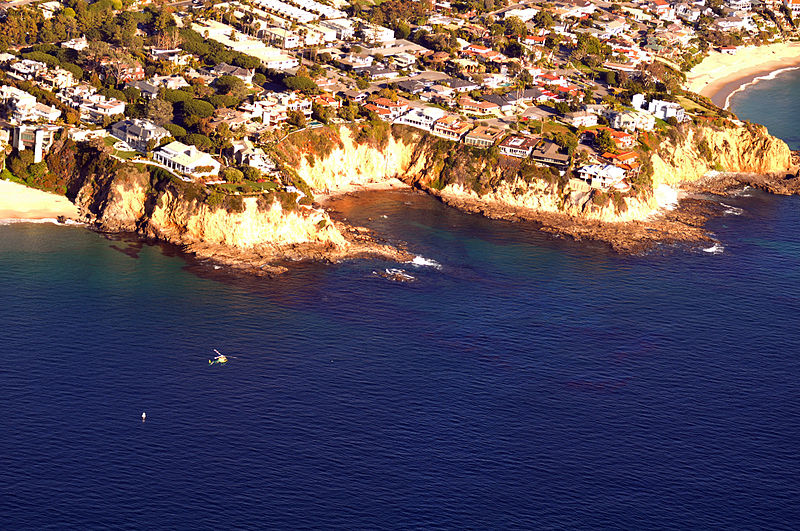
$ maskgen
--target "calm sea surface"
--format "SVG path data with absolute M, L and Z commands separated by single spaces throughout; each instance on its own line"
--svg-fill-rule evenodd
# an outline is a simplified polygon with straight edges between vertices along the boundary
M 709 224 L 725 251 L 675 247 L 636 257 L 617 256 L 599 245 L 553 239 L 525 225 L 492 221 L 450 210 L 430 198 L 409 193 L 377 193 L 337 204 L 343 214 L 439 263 L 441 268 L 373 262 L 304 266 L 277 280 L 233 278 L 204 264 L 191 263 L 166 248 L 110 240 L 81 228 L 31 224 L 0 225 L 0 336 L 5 362 L 0 367 L 0 529 L 448 528 L 463 529 L 548 528 L 795 528 L 800 520 L 800 230 L 800 200 L 746 191 L 725 200 L 732 213 Z M 395 284 L 372 273 L 387 267 L 403 267 L 418 280 Z M 207 365 L 213 347 L 235 357 L 226 366 Z
M 800 70 L 788 70 L 778 74 L 772 79 L 762 80 L 731 97 L 731 110 L 738 115 L 741 119 L 764 124 L 768 126 L 770 133 L 785 140 L 793 150 L 800 149 Z

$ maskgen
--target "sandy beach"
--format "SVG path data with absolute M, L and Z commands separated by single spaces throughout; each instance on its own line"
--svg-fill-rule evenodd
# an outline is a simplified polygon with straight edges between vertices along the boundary
M 397 189 L 407 189 L 411 186 L 396 178 L 391 178 L 380 182 L 360 183 L 353 183 L 340 187 L 333 191 L 314 191 L 314 198 L 317 203 L 324 204 L 330 201 L 349 194 L 371 191 L 381 191 Z
M 686 87 L 692 91 L 708 97 L 718 106 L 725 107 L 731 94 L 737 90 L 744 84 L 752 82 L 755 78 L 767 75 L 781 69 L 800 66 L 800 42 L 781 43 L 755 47 L 741 47 L 733 55 L 714 51 L 688 73 Z
M 35 189 L 10 181 L 0 180 L 0 219 L 47 219 L 62 216 L 74 219 L 78 218 L 78 208 L 65 197 Z

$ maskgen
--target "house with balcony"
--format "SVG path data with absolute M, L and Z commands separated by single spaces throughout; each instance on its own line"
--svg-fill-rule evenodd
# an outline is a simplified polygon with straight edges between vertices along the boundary
M 534 147 L 539 141 L 538 137 L 533 137 L 514 135 L 510 135 L 499 144 L 500 153 L 503 155 L 520 158 L 529 158 Z
M 467 145 L 483 148 L 489 148 L 499 141 L 505 133 L 504 129 L 494 126 L 479 126 L 466 134 L 463 141 Z
M 148 120 L 140 119 L 127 119 L 116 123 L 111 126 L 110 131 L 111 135 L 126 143 L 135 150 L 144 153 L 152 149 L 162 140 L 170 136 L 170 133 L 164 128 Z
M 153 154 L 155 160 L 170 169 L 197 178 L 209 177 L 218 174 L 222 165 L 209 154 L 199 150 L 194 145 L 187 145 L 177 141 L 174 141 L 162 147 Z
M 453 115 L 447 115 L 435 121 L 432 130 L 432 134 L 436 136 L 457 142 L 461 140 L 472 127 L 471 123 Z

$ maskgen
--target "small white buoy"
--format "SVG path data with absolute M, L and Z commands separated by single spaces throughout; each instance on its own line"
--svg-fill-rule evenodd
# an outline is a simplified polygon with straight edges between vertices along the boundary
M 146 419 L 146 414 L 144 411 L 141 416 L 142 420 L 143 423 Z

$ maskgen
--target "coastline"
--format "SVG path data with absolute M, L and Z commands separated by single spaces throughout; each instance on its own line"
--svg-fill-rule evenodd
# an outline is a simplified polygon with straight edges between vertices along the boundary
M 0 220 L 47 220 L 60 218 L 77 219 L 79 215 L 77 206 L 70 202 L 66 197 L 36 189 L 14 182 L 0 179 Z
M 732 55 L 719 52 L 713 52 L 687 74 L 686 88 L 709 98 L 719 107 L 727 109 L 732 95 L 763 79 L 770 79 L 784 71 L 800 68 L 800 42 L 793 42 L 740 48 Z

